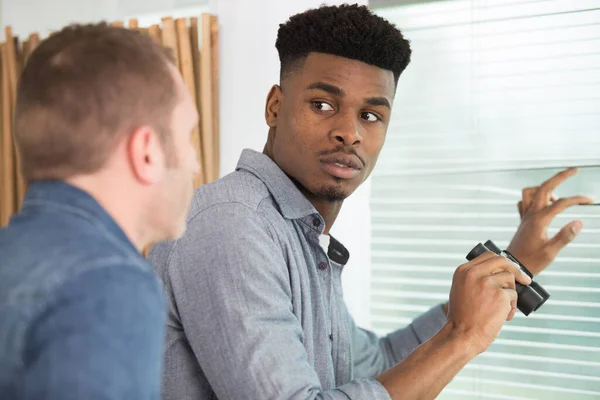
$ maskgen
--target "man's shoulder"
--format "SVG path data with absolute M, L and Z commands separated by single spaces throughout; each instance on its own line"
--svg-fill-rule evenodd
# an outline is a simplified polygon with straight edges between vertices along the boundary
M 66 282 L 75 279 L 86 271 L 117 267 L 121 270 L 136 270 L 145 273 L 152 273 L 150 265 L 138 254 L 132 251 L 127 251 L 105 235 L 99 234 L 93 225 L 84 221 L 72 223 L 66 222 L 57 215 L 56 218 L 33 218 L 16 223 L 0 233 L 0 251 L 4 255 L 0 268 L 0 287 L 5 301 L 26 301 L 31 298 L 45 298 Z
M 269 235 L 273 234 L 273 228 L 282 224 L 284 219 L 273 197 L 264 182 L 252 173 L 244 170 L 238 170 L 212 183 L 204 185 L 196 190 L 192 206 L 188 215 L 186 231 L 182 237 L 176 240 L 169 240 L 156 244 L 149 253 L 148 259 L 158 273 L 164 278 L 164 272 L 171 261 L 172 254 L 175 248 L 180 248 L 179 253 L 196 252 L 203 246 L 221 246 L 237 237 L 255 233 L 257 229 Z
M 203 212 L 220 205 L 235 204 L 242 205 L 252 210 L 257 211 L 265 199 L 271 198 L 271 194 L 263 181 L 255 175 L 250 172 L 243 170 L 237 170 L 212 183 L 204 185 L 196 190 L 189 216 L 189 220 L 193 219 L 196 214 Z

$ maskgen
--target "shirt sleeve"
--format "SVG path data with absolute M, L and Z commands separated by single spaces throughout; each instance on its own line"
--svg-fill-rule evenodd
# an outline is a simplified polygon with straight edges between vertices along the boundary
M 199 214 L 188 226 L 188 232 L 174 245 L 168 264 L 168 283 L 176 301 L 176 309 L 190 346 L 216 396 L 225 399 L 390 399 L 388 393 L 380 383 L 372 379 L 359 379 L 330 390 L 323 390 L 316 372 L 309 362 L 303 343 L 303 331 L 298 318 L 293 314 L 288 271 L 282 251 L 270 235 L 269 230 L 256 211 L 235 202 L 216 206 Z
M 85 400 L 160 399 L 161 364 L 164 338 L 164 300 L 159 282 L 149 269 L 144 271 L 138 267 L 123 265 L 112 265 L 89 269 L 64 283 L 51 294 L 47 305 L 29 327 L 25 352 L 24 399 L 69 400 Z
M 352 338 L 354 367 L 356 376 L 366 378 L 376 376 L 404 359 L 421 344 L 428 340 L 441 329 L 447 320 L 441 305 L 437 305 L 418 317 L 408 326 L 393 332 L 384 337 L 379 337 L 373 332 L 359 328 L 355 324 L 350 314 L 348 314 Z

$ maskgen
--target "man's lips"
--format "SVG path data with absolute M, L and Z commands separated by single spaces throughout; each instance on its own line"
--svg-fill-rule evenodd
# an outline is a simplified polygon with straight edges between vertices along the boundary
M 320 161 L 326 171 L 333 176 L 343 179 L 350 179 L 355 177 L 359 174 L 363 167 L 363 163 L 356 155 L 340 153 L 333 154 L 321 157 Z

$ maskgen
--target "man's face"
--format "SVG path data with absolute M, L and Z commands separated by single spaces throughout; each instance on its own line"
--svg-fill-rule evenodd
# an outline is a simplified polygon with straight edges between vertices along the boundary
M 187 215 L 193 194 L 193 180 L 199 169 L 196 150 L 192 141 L 192 133 L 198 122 L 198 114 L 194 103 L 178 71 L 173 68 L 173 72 L 175 83 L 178 89 L 178 96 L 179 100 L 173 111 L 171 121 L 169 141 L 173 141 L 170 145 L 174 153 L 175 163 L 168 165 L 160 185 L 160 201 L 153 213 L 161 215 L 160 225 L 166 239 L 174 239 L 179 237 L 184 233 Z
M 322 53 L 311 53 L 297 69 L 283 78 L 281 88 L 275 86 L 271 91 L 267 101 L 266 120 L 271 129 L 266 150 L 283 171 L 298 183 L 307 196 L 333 202 L 345 199 L 370 175 L 383 145 L 390 117 L 395 89 L 393 72 L 357 61 Z

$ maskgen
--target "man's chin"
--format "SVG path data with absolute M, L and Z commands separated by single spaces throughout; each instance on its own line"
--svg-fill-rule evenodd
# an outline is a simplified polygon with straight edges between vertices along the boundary
M 327 186 L 318 190 L 315 194 L 320 198 L 326 201 L 334 203 L 335 202 L 340 202 L 346 199 L 352 193 L 345 189 L 338 186 Z

